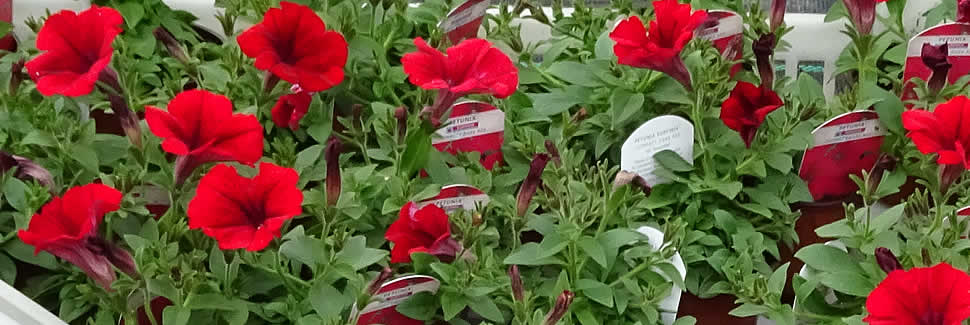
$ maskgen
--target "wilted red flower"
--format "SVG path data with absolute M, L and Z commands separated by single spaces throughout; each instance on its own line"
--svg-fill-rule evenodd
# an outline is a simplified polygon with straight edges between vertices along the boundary
M 903 127 L 910 132 L 906 134 L 914 143 L 921 153 L 926 154 L 934 153 L 938 154 L 937 162 L 940 166 L 941 190 L 946 190 L 952 182 L 962 174 L 964 170 L 970 169 L 970 155 L 967 150 L 970 146 L 970 99 L 962 95 L 937 106 L 933 112 L 921 110 L 908 110 L 902 114 Z
M 411 83 L 427 90 L 438 89 L 447 91 L 451 99 L 446 108 L 451 106 L 455 99 L 470 94 L 490 94 L 498 98 L 506 98 L 516 91 L 518 84 L 518 74 L 516 68 L 507 56 L 484 39 L 469 39 L 447 49 L 447 55 L 429 46 L 426 41 L 419 37 L 413 41 L 419 51 L 406 54 L 401 59 L 404 70 L 408 75 Z
M 437 257 L 447 262 L 453 260 L 460 249 L 460 244 L 451 237 L 449 217 L 443 209 L 433 204 L 429 204 L 419 209 L 414 202 L 408 202 L 401 210 L 398 218 L 388 229 L 385 235 L 386 240 L 394 243 L 391 253 L 391 263 L 411 263 L 411 253 L 423 252 Z
M 18 236 L 25 243 L 35 247 L 35 254 L 46 251 L 79 267 L 98 284 L 108 290 L 116 278 L 112 264 L 129 274 L 135 274 L 134 264 L 129 253 L 98 237 L 97 229 L 105 214 L 118 209 L 123 195 L 115 189 L 101 184 L 89 184 L 69 189 L 62 197 L 55 197 L 42 208 L 41 212 L 31 218 L 28 229 L 19 231 Z
M 863 321 L 873 325 L 958 325 L 970 316 L 970 276 L 946 263 L 942 263 L 935 266 L 926 268 L 914 268 L 907 271 L 899 270 L 893 271 L 869 295 L 865 306 L 869 314 Z
M 639 18 L 634 16 L 620 22 L 609 36 L 616 43 L 613 48 L 620 64 L 659 71 L 667 74 L 684 85 L 687 89 L 691 89 L 691 77 L 679 55 L 684 46 L 693 38 L 695 29 L 703 23 L 707 16 L 706 12 L 700 11 L 692 12 L 690 4 L 681 4 L 676 0 L 661 0 L 653 2 L 656 19 L 650 22 L 649 33 Z
M 339 157 L 342 150 L 341 142 L 336 136 L 331 136 L 327 143 L 325 150 L 325 155 L 327 170 L 325 183 L 326 187 L 326 194 L 327 204 L 330 206 L 336 206 L 341 192 L 341 177 L 339 161 Z
M 312 98 L 306 91 L 300 91 L 295 93 L 281 96 L 273 107 L 271 112 L 273 121 L 277 127 L 284 128 L 289 128 L 294 131 L 298 129 L 300 121 L 308 111 Z
M 315 92 L 326 90 L 340 83 L 344 76 L 343 68 L 346 63 L 348 55 L 348 46 L 342 35 L 336 32 L 327 30 L 325 24 L 317 14 L 307 6 L 282 1 L 279 8 L 270 8 L 265 14 L 262 22 L 251 27 L 236 37 L 243 54 L 255 59 L 255 67 L 272 73 L 276 76 L 291 83 L 300 85 L 304 91 Z
M 952 66 L 948 61 L 948 57 L 949 53 L 948 48 L 948 42 L 937 46 L 924 42 L 921 53 L 921 59 L 924 65 L 931 69 L 932 73 L 928 82 L 928 88 L 937 92 L 942 89 L 947 80 L 949 71 Z
M 176 161 L 175 174 L 177 184 L 181 184 L 197 166 L 209 162 L 232 161 L 252 165 L 261 158 L 263 147 L 263 129 L 254 115 L 232 114 L 232 104 L 228 98 L 201 90 L 189 90 L 179 94 L 170 102 L 166 111 L 150 106 L 146 107 L 145 118 L 150 129 L 154 134 L 164 140 L 161 145 L 165 151 L 179 156 Z
M 303 194 L 297 186 L 298 176 L 295 170 L 264 162 L 259 165 L 259 173 L 252 179 L 239 175 L 235 169 L 225 164 L 218 164 L 202 178 L 196 191 L 196 195 L 189 204 L 187 214 L 190 229 L 201 229 L 207 235 L 218 241 L 221 250 L 246 248 L 249 252 L 263 249 L 276 237 L 280 237 L 280 229 L 284 222 L 302 213 Z
M 47 187 L 50 191 L 54 191 L 53 175 L 45 168 L 27 158 L 10 154 L 0 149 L 0 175 L 13 168 L 17 168 L 15 172 L 14 177 L 25 181 L 34 180 Z
M 720 117 L 724 124 L 735 131 L 739 132 L 747 147 L 750 147 L 756 135 L 758 129 L 764 121 L 768 114 L 782 106 L 783 102 L 774 91 L 763 87 L 759 87 L 747 82 L 739 81 L 732 91 L 730 96 L 722 105 Z
M 541 182 L 541 176 L 547 164 L 551 158 L 548 154 L 535 154 L 530 166 L 529 172 L 523 181 L 518 192 L 516 201 L 517 215 L 521 217 L 525 215 L 528 210 L 529 205 Z
M 517 265 L 511 265 L 508 270 L 507 273 L 510 279 L 511 285 L 511 289 L 514 300 L 520 302 L 524 302 L 524 288 L 520 273 Z
M 871 33 L 871 29 L 875 19 L 875 8 L 877 3 L 884 2 L 887 0 L 842 0 L 848 12 L 850 17 L 860 34 L 867 35 Z
M 875 255 L 877 263 L 884 272 L 889 273 L 896 270 L 902 270 L 903 268 L 901 264 L 898 260 L 896 256 L 888 248 L 882 247 L 878 247 L 875 251 Z
M 50 16 L 38 33 L 36 43 L 38 49 L 45 52 L 25 64 L 30 77 L 36 81 L 38 91 L 47 96 L 58 94 L 71 97 L 83 96 L 91 93 L 101 73 L 110 63 L 113 51 L 112 43 L 116 36 L 121 33 L 122 16 L 113 8 L 93 6 L 79 13 L 65 10 Z
M 776 44 L 776 37 L 774 33 L 768 33 L 762 35 L 752 43 L 752 49 L 755 55 L 758 72 L 761 78 L 761 84 L 765 87 L 771 88 L 774 81 L 774 68 L 771 58 L 774 53 Z

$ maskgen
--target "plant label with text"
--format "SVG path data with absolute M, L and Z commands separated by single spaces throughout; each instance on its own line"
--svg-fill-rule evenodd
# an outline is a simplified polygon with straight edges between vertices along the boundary
M 655 170 L 659 167 L 654 158 L 655 153 L 665 150 L 671 150 L 676 153 L 687 162 L 693 163 L 694 126 L 687 120 L 678 116 L 670 115 L 665 115 L 650 120 L 638 127 L 623 144 L 621 148 L 621 169 L 638 174 L 651 186 L 666 183 L 670 181 L 655 174 Z
M 385 324 L 406 325 L 423 325 L 424 321 L 412 319 L 397 312 L 396 307 L 415 294 L 422 292 L 436 293 L 441 283 L 433 277 L 421 275 L 411 275 L 395 279 L 384 283 L 367 306 L 358 311 L 356 304 L 352 307 L 351 319 L 356 319 L 355 324 L 360 325 Z
M 458 7 L 451 11 L 443 21 L 439 24 L 439 28 L 444 32 L 452 44 L 457 44 L 465 39 L 477 37 L 478 31 L 481 25 L 490 2 L 486 0 L 468 0 Z
M 708 14 L 711 19 L 709 23 L 702 24 L 695 33 L 698 38 L 708 40 L 712 42 L 726 60 L 732 60 L 737 61 L 742 59 L 744 43 L 743 34 L 744 26 L 742 17 L 735 12 L 723 10 L 709 10 Z M 733 75 L 742 68 L 740 62 L 731 68 L 731 75 Z
M 947 61 L 952 65 L 948 73 L 947 80 L 951 85 L 958 79 L 970 73 L 970 34 L 970 24 L 960 23 L 946 23 L 928 29 L 914 36 L 909 42 L 907 49 L 907 54 L 904 64 L 903 80 L 904 84 L 902 95 L 903 101 L 918 99 L 915 90 L 915 85 L 909 81 L 914 78 L 918 78 L 928 82 L 932 74 L 932 70 L 923 63 L 921 57 L 923 45 L 927 43 L 934 45 L 948 44 L 948 56 Z M 907 109 L 913 106 L 908 104 Z
M 861 175 L 862 171 L 871 169 L 878 160 L 886 129 L 879 121 L 877 113 L 873 111 L 856 111 L 843 114 L 824 123 L 813 131 L 814 145 L 806 150 L 799 171 L 799 176 L 805 180 L 814 199 L 818 201 L 824 198 L 836 198 L 854 193 L 858 188 L 848 175 Z
M 462 209 L 466 211 L 475 211 L 478 206 L 483 206 L 487 205 L 490 199 L 486 194 L 477 188 L 469 185 L 456 184 L 443 187 L 437 196 L 427 200 L 418 203 L 418 208 L 431 204 L 436 205 L 449 213 L 458 209 Z
M 474 101 L 466 101 L 453 106 L 448 120 L 435 133 L 432 144 L 439 151 L 454 154 L 461 152 L 481 152 L 481 163 L 487 169 L 491 170 L 494 166 L 502 161 L 501 150 L 504 140 L 505 113 L 488 103 Z

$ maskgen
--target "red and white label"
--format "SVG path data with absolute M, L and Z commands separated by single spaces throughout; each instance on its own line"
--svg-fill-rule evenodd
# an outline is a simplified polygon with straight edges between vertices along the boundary
M 476 37 L 490 3 L 486 0 L 469 0 L 450 12 L 444 20 L 439 24 L 439 28 L 445 33 L 452 44 L 457 44 L 464 39 Z
M 970 24 L 960 23 L 947 23 L 930 28 L 920 33 L 911 39 L 907 48 L 907 57 L 904 64 L 904 72 L 903 76 L 904 86 L 902 97 L 903 101 L 916 99 L 915 85 L 909 82 L 913 77 L 928 80 L 932 74 L 932 70 L 923 63 L 921 57 L 923 45 L 927 43 L 934 45 L 948 44 L 948 62 L 952 65 L 948 73 L 947 81 L 951 84 L 961 77 L 970 73 Z M 906 104 L 909 109 L 913 105 Z
M 735 12 L 723 10 L 711 10 L 707 12 L 710 17 L 716 18 L 716 24 L 712 26 L 706 26 L 702 25 L 696 32 L 698 38 L 712 41 L 715 47 L 718 49 L 725 59 L 732 60 L 742 60 L 744 42 L 743 41 L 743 28 L 744 30 L 743 18 Z M 737 63 L 731 70 L 732 75 L 741 69 L 741 64 Z
M 356 304 L 352 308 L 351 318 L 356 318 L 356 325 L 386 324 L 403 325 L 424 325 L 424 321 L 412 319 L 397 312 L 395 307 L 417 293 L 424 292 L 436 293 L 440 286 L 440 282 L 432 277 L 421 275 L 410 275 L 386 282 L 381 287 L 375 295 L 373 301 L 358 312 Z
M 693 163 L 694 126 L 684 118 L 672 115 L 666 115 L 651 119 L 636 129 L 624 143 L 621 148 L 621 169 L 638 174 L 651 186 L 668 182 L 670 181 L 654 174 L 658 166 L 653 156 L 657 153 L 664 150 L 672 150 L 689 163 Z
M 848 175 L 861 175 L 862 171 L 872 169 L 879 157 L 886 130 L 879 121 L 877 113 L 870 111 L 857 111 L 840 115 L 824 123 L 813 132 L 815 144 L 806 150 L 799 171 L 799 176 L 805 180 L 814 199 L 818 201 L 824 198 L 836 198 L 853 193 L 858 188 Z
M 484 192 L 470 185 L 457 184 L 443 187 L 436 197 L 418 203 L 418 208 L 431 204 L 436 205 L 449 213 L 456 210 L 461 209 L 468 211 L 475 211 L 479 206 L 486 206 L 491 199 Z
M 484 167 L 489 170 L 502 160 L 501 148 L 504 142 L 505 113 L 490 104 L 476 101 L 467 101 L 453 105 L 449 119 L 436 132 L 431 144 L 438 150 L 454 154 L 458 152 L 481 152 L 481 161 Z

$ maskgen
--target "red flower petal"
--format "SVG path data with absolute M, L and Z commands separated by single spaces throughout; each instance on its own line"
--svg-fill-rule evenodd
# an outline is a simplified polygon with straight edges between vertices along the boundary
M 402 59 L 402 63 L 411 83 L 425 89 L 447 89 L 453 94 L 458 97 L 470 94 L 490 94 L 499 98 L 505 98 L 514 93 L 518 85 L 518 76 L 516 67 L 506 55 L 483 39 L 470 39 L 463 41 L 457 45 L 447 49 L 447 56 L 432 48 L 421 38 L 417 38 L 413 41 L 419 51 L 406 54 Z
M 420 37 L 417 37 L 413 42 L 419 51 L 405 54 L 401 59 L 404 71 L 409 77 L 411 83 L 425 89 L 444 89 L 449 87 L 447 79 L 447 58 L 440 52 L 432 48 Z
M 31 78 L 37 82 L 38 91 L 47 96 L 58 94 L 73 97 L 87 95 L 92 91 L 100 73 L 110 62 L 113 50 L 111 45 L 114 39 L 121 31 L 122 16 L 112 8 L 93 6 L 79 14 L 65 10 L 49 17 L 39 32 L 36 43 L 39 50 L 46 51 L 25 65 Z
M 336 32 L 327 30 L 325 24 L 315 12 L 307 6 L 281 1 L 281 8 L 271 8 L 265 13 L 263 21 L 246 30 L 237 37 L 237 41 L 244 54 L 255 59 L 254 65 L 259 69 L 269 71 L 284 80 L 301 86 L 304 91 L 315 92 L 326 90 L 340 83 L 344 76 L 343 68 L 348 57 L 348 46 L 343 36 Z
M 970 166 L 970 157 L 966 157 L 966 153 L 957 149 L 970 147 L 970 99 L 964 96 L 958 96 L 945 103 L 938 105 L 932 113 L 921 110 L 912 110 L 902 113 L 903 127 L 908 130 L 907 136 L 912 140 L 921 153 L 926 154 L 937 153 L 939 157 L 937 163 L 947 165 L 956 164 Z
M 391 254 L 391 263 L 406 263 L 411 261 L 410 254 L 414 252 L 429 252 L 432 248 L 436 249 L 435 254 L 453 258 L 458 250 L 450 249 L 453 245 L 444 245 L 451 239 L 450 224 L 447 213 L 438 206 L 430 204 L 416 211 L 414 202 L 408 202 L 402 209 L 397 220 L 389 227 L 385 235 L 386 239 L 394 243 Z
M 682 49 L 693 37 L 693 32 L 707 17 L 706 12 L 702 11 L 692 12 L 690 4 L 681 4 L 676 0 L 663 0 L 653 2 L 656 16 L 656 20 L 650 22 L 649 34 L 639 18 L 635 16 L 620 22 L 609 35 L 615 41 L 614 52 L 620 64 L 660 71 L 668 74 L 689 88 L 690 84 L 690 77 L 679 56 Z
M 35 246 L 35 254 L 43 250 L 47 250 L 53 246 L 80 246 L 87 237 L 93 235 L 105 214 L 118 209 L 123 195 L 117 190 L 102 184 L 89 184 L 69 189 L 62 197 L 55 197 L 43 207 L 40 213 L 34 215 L 31 219 L 27 230 L 19 230 L 18 235 L 24 243 Z
M 188 215 L 190 229 L 202 229 L 204 233 L 218 241 L 221 249 L 232 249 L 245 248 L 251 251 L 256 251 L 264 248 L 275 238 L 280 236 L 280 229 L 285 221 L 302 213 L 302 192 L 297 188 L 298 176 L 294 169 L 281 167 L 268 163 L 260 163 L 259 173 L 252 179 L 240 176 L 233 167 L 223 164 L 218 165 L 202 178 L 195 196 L 189 204 Z
M 898 270 L 891 273 L 868 297 L 866 305 L 869 314 L 864 321 L 874 325 L 918 325 L 929 319 L 939 319 L 942 325 L 957 325 L 970 316 L 970 276 L 944 263 L 928 268 L 914 268 L 907 271 Z
M 730 97 L 723 102 L 720 118 L 724 124 L 733 130 L 738 131 L 745 143 L 749 147 L 755 138 L 757 130 L 764 121 L 767 115 L 781 107 L 783 103 L 778 95 L 769 89 L 765 89 L 743 81 L 739 81 L 731 93 Z
M 306 92 L 300 92 L 281 96 L 272 109 L 272 115 L 273 121 L 279 128 L 289 128 L 294 131 L 299 128 L 299 122 L 307 112 L 313 98 Z

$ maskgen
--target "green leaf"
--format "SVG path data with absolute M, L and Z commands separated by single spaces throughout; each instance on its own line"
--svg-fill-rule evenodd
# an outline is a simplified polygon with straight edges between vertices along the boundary
M 587 297 L 598 303 L 608 307 L 613 307 L 613 292 L 611 287 L 601 282 L 590 279 L 581 279 L 577 281 L 576 289 Z
M 835 271 L 830 273 L 824 273 L 820 274 L 820 282 L 824 285 L 832 289 L 843 293 L 860 297 L 866 297 L 875 288 L 866 277 L 859 273 L 848 271 Z
M 688 172 L 694 169 L 693 165 L 683 159 L 680 155 L 676 153 L 671 150 L 667 149 L 656 153 L 653 158 L 665 168 L 672 171 L 677 172 Z
M 451 320 L 457 316 L 461 311 L 465 309 L 468 304 L 468 302 L 463 294 L 449 290 L 443 292 L 440 299 L 443 315 L 445 320 Z
M 455 267 L 450 264 L 440 263 L 432 263 L 430 266 L 441 279 L 447 284 L 453 284 L 457 282 L 458 278 L 458 271 Z
M 803 248 L 796 253 L 795 257 L 803 261 L 809 266 L 817 270 L 829 272 L 833 272 L 840 271 L 852 273 L 863 273 L 863 271 L 856 261 L 850 257 L 847 253 L 837 248 L 821 244 L 813 244 Z
M 81 164 L 81 166 L 89 171 L 96 173 L 98 172 L 99 160 L 96 152 L 91 148 L 87 146 L 81 145 L 74 145 L 69 149 L 71 157 Z
M 552 252 L 545 251 L 536 243 L 528 243 L 521 246 L 521 247 L 504 259 L 503 264 L 528 265 L 542 265 L 563 264 L 562 260 L 550 257 L 562 250 L 566 246 L 557 247 L 559 250 Z
M 733 316 L 740 317 L 747 317 L 759 315 L 769 312 L 771 310 L 768 306 L 757 305 L 749 303 L 746 303 L 730 311 L 729 314 Z
M 13 25 L 10 23 L 4 21 L 0 21 L 0 37 L 4 37 L 8 35 L 13 29 Z
M 786 282 L 787 282 L 788 270 L 790 266 L 790 263 L 786 263 L 781 267 L 774 271 L 769 279 L 768 284 L 768 288 L 771 293 L 776 293 L 781 294 L 784 289 Z
M 887 128 L 889 131 L 902 136 L 905 132 L 902 123 L 901 115 L 905 109 L 903 102 L 897 96 L 890 92 L 882 89 L 873 84 L 864 86 L 860 92 L 861 98 L 871 98 L 877 100 L 874 104 L 874 110 L 878 113 L 879 119 L 883 126 Z
M 413 319 L 420 320 L 431 320 L 437 312 L 439 305 L 435 296 L 428 292 L 420 292 L 412 296 L 396 307 L 396 310 L 402 314 Z
M 549 116 L 559 114 L 568 110 L 574 106 L 587 102 L 592 94 L 592 90 L 588 88 L 575 85 L 560 89 L 553 89 L 546 93 L 542 93 L 526 94 L 532 99 L 535 112 L 544 116 Z
M 707 184 L 712 188 L 725 197 L 732 200 L 739 194 L 743 187 L 743 184 L 740 182 L 735 181 L 735 182 L 726 183 L 714 182 Z
M 178 306 L 173 305 L 166 307 L 163 311 L 163 321 L 162 325 L 187 325 L 189 320 L 191 316 L 191 309 L 185 308 Z
M 225 70 L 222 66 L 217 63 L 207 63 L 199 66 L 198 69 L 202 76 L 203 81 L 202 82 L 206 89 L 225 89 L 231 79 L 229 72 Z
M 614 41 L 608 36 L 612 31 L 610 28 L 601 33 L 597 39 L 594 50 L 595 57 L 598 59 L 606 59 L 611 61 L 615 58 L 615 54 L 613 53 Z
M 824 102 L 825 99 L 823 89 L 817 80 L 808 73 L 800 73 L 797 79 L 798 98 L 804 103 L 812 103 L 813 101 L 820 100 Z
M 904 202 L 884 211 L 884 212 L 877 216 L 872 216 L 871 232 L 878 234 L 887 231 L 900 220 L 904 212 L 907 203 Z
M 366 267 L 374 264 L 382 260 L 388 253 L 384 250 L 370 248 L 366 247 L 366 236 L 356 236 L 348 239 L 345 243 L 342 250 L 335 255 L 338 262 L 343 262 L 353 266 L 355 270 L 360 270 Z
M 599 242 L 591 237 L 583 237 L 579 242 L 580 247 L 582 248 L 584 252 L 598 264 L 604 268 L 604 269 L 608 267 L 607 262 L 607 257 L 603 247 L 601 246 Z
M 489 297 L 482 296 L 482 297 L 473 298 L 468 305 L 473 311 L 479 314 L 487 319 L 497 323 L 504 323 L 504 318 L 501 311 Z
M 13 286 L 16 280 L 17 273 L 16 264 L 5 254 L 0 254 L 0 279 L 10 285 Z
M 765 166 L 764 161 L 760 159 L 755 159 L 750 163 L 742 167 L 738 172 L 743 175 L 750 175 L 755 176 L 760 178 L 764 178 L 768 175 Z
M 180 295 L 178 290 L 175 287 L 173 282 L 171 278 L 165 277 L 156 278 L 148 279 L 146 281 L 147 288 L 150 293 L 164 297 L 172 301 L 178 301 Z
M 890 173 L 883 173 L 882 177 L 874 194 L 878 200 L 885 197 L 899 192 L 900 188 L 907 180 L 907 174 L 902 168 L 898 168 Z
M 205 294 L 192 294 L 187 298 L 185 307 L 195 310 L 212 310 L 235 311 L 236 304 L 221 294 L 211 293 Z
M 602 81 L 596 78 L 595 65 L 588 64 L 572 61 L 555 61 L 547 70 L 548 73 L 571 84 L 592 88 L 599 87 L 603 85 Z
M 791 171 L 793 167 L 792 157 L 786 154 L 777 152 L 769 154 L 764 161 L 771 167 L 776 170 L 783 173 L 787 173 Z
M 3 198 L 9 205 L 18 211 L 23 212 L 29 212 L 30 207 L 29 206 L 26 197 L 26 192 L 28 191 L 28 187 L 19 179 L 10 176 L 3 185 Z
M 227 279 L 227 264 L 221 249 L 220 250 L 217 246 L 213 246 L 210 252 L 209 257 L 209 266 L 210 270 L 220 282 L 229 285 L 226 281 Z M 170 300 L 173 298 L 169 298 Z
M 412 175 L 425 166 L 429 156 L 428 151 L 431 150 L 431 134 L 423 128 L 418 132 L 409 132 L 406 141 L 406 146 L 400 162 L 400 168 L 408 175 Z
M 333 102 L 330 101 L 326 102 L 319 96 L 313 96 L 307 115 L 303 118 L 311 123 L 307 129 L 307 133 L 313 140 L 322 145 L 328 141 L 333 129 Z
M 643 94 L 638 93 L 634 94 L 620 88 L 613 91 L 613 93 L 610 99 L 612 116 L 613 117 L 612 124 L 614 130 L 629 122 L 631 117 L 642 109 L 645 98 Z
M 347 306 L 347 301 L 341 293 L 337 289 L 323 281 L 318 281 L 311 287 L 309 295 L 309 301 L 315 312 L 323 319 L 327 321 L 335 319 L 341 315 L 341 311 Z
M 58 268 L 58 264 L 54 256 L 46 252 L 42 251 L 35 255 L 33 247 L 26 244 L 19 240 L 10 240 L 2 247 L 10 256 L 17 260 L 30 264 L 42 267 L 49 270 L 55 270 Z
M 44 131 L 38 130 L 33 130 L 25 136 L 20 142 L 21 145 L 36 145 L 50 147 L 57 147 L 57 142 L 56 138 L 52 135 Z
M 325 248 L 319 239 L 302 236 L 285 241 L 280 247 L 280 254 L 294 260 L 298 261 L 303 264 L 315 269 L 316 265 L 322 264 L 326 262 L 321 254 Z
M 116 7 L 121 13 L 126 23 L 129 27 L 133 27 L 137 25 L 144 17 L 145 11 L 142 5 L 137 2 L 123 2 Z
M 696 319 L 692 316 L 685 316 L 680 318 L 679 318 L 671 325 L 695 325 L 696 323 Z

